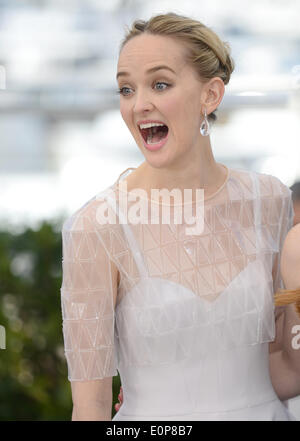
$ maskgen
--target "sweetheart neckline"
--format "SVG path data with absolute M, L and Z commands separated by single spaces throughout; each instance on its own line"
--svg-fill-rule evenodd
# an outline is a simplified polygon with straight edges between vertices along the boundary
M 160 277 L 151 277 L 150 275 L 148 279 L 142 279 L 128 291 L 125 294 L 118 304 L 116 305 L 115 310 L 121 305 L 127 296 L 131 294 L 132 291 L 136 289 L 137 286 L 148 280 L 158 280 L 172 285 L 176 285 L 196 298 L 203 302 L 207 309 L 211 309 L 219 302 L 221 302 L 224 295 L 231 287 L 242 275 L 244 273 L 248 270 L 253 267 L 256 262 L 260 262 L 259 258 L 254 260 L 248 263 L 243 270 L 238 273 L 230 282 L 227 286 L 218 296 L 215 300 L 211 301 L 205 300 L 203 297 L 205 296 L 200 296 L 190 289 L 180 283 L 175 282 L 171 280 Z

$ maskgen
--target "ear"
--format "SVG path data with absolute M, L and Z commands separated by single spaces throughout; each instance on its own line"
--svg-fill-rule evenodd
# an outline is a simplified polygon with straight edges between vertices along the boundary
M 225 92 L 225 87 L 224 83 L 220 77 L 214 77 L 204 84 L 202 94 L 202 99 L 203 109 L 205 106 L 208 116 L 212 112 L 218 107 L 222 100 Z

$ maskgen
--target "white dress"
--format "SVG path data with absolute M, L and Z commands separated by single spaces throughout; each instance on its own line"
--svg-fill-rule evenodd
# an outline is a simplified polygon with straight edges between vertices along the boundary
M 119 372 L 123 389 L 123 404 L 112 420 L 295 420 L 294 416 L 278 398 L 271 383 L 269 368 L 269 343 L 275 339 L 275 319 L 274 292 L 284 287 L 279 270 L 280 253 L 284 239 L 292 224 L 294 214 L 290 190 L 278 178 L 265 174 L 227 168 L 227 179 L 215 194 L 204 200 L 204 228 L 201 234 L 187 234 L 186 223 L 175 224 L 173 217 L 166 225 L 158 217 L 158 223 L 122 223 L 126 217 L 120 206 L 120 199 L 119 184 L 125 177 L 94 197 L 65 221 L 62 229 L 63 245 L 63 281 L 61 289 L 64 343 L 70 381 L 86 381 L 115 376 Z M 119 286 L 112 282 L 112 267 L 118 267 L 120 275 Z M 104 222 L 104 213 L 117 213 L 115 224 Z

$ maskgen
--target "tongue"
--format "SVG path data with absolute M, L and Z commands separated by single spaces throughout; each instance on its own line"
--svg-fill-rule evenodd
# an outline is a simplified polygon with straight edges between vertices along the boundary
M 164 127 L 159 128 L 156 133 L 152 136 L 152 138 L 151 142 L 154 143 L 158 142 L 166 136 L 168 131 L 166 126 L 162 126 Z

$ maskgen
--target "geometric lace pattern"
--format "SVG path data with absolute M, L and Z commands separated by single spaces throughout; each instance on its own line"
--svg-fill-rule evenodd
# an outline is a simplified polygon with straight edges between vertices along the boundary
M 176 224 L 171 220 L 168 224 L 121 224 L 123 214 L 118 205 L 118 182 L 92 198 L 64 222 L 62 230 L 63 248 L 63 277 L 61 297 L 65 354 L 68 366 L 68 379 L 73 382 L 116 376 L 118 367 L 131 365 L 144 366 L 171 364 L 186 358 L 204 358 L 214 351 L 225 351 L 237 345 L 252 345 L 275 340 L 274 292 L 284 287 L 280 274 L 280 253 L 286 234 L 292 226 L 294 214 L 290 189 L 274 176 L 230 168 L 226 183 L 218 193 L 204 203 L 204 228 L 201 234 L 186 235 L 186 223 Z M 99 206 L 115 213 L 117 222 L 113 224 L 102 223 L 99 217 Z M 113 275 L 117 268 L 121 281 L 118 286 Z

